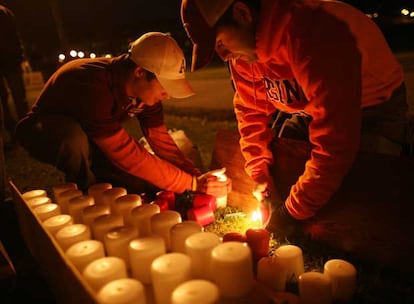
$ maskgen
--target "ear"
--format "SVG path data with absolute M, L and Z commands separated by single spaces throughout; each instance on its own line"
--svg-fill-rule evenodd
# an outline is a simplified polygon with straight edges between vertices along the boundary
M 233 17 L 237 22 L 238 23 L 243 25 L 250 24 L 253 22 L 253 13 L 249 6 L 242 2 L 236 1 L 232 6 L 232 11 Z
M 137 66 L 134 70 L 134 76 L 138 78 L 140 78 L 144 76 L 145 72 L 143 68 L 139 66 Z

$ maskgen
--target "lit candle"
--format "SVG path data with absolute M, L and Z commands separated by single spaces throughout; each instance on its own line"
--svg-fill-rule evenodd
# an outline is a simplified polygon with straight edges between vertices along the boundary
M 189 280 L 177 286 L 174 290 L 172 294 L 171 300 L 171 304 L 193 304 L 195 303 L 200 304 L 211 304 L 218 303 L 220 296 L 219 290 L 217 286 L 213 283 L 209 281 L 205 280 Z
M 93 238 L 102 242 L 104 242 L 104 237 L 107 232 L 113 228 L 121 226 L 125 225 L 124 224 L 123 219 L 121 215 L 113 214 L 105 214 L 99 216 L 93 220 L 91 227 Z
M 41 197 L 36 197 L 26 200 L 27 205 L 32 209 L 37 207 L 43 204 L 52 203 L 51 199 L 49 197 L 45 196 L 39 196 Z
M 142 204 L 141 197 L 137 194 L 126 194 L 115 199 L 114 203 L 111 206 L 111 212 L 113 213 L 117 213 L 123 216 L 125 222 L 127 221 L 130 213 L 132 209 L 141 205 Z
M 304 271 L 304 264 L 302 250 L 300 247 L 293 245 L 283 245 L 275 250 L 274 255 L 286 268 L 287 272 L 287 282 L 297 282 L 298 278 Z
M 167 210 L 153 215 L 150 220 L 151 222 L 151 229 L 152 233 L 156 234 L 164 238 L 167 250 L 168 252 L 171 248 L 170 239 L 170 233 L 169 231 L 171 227 L 178 223 L 182 222 L 181 216 L 177 211 Z
M 56 233 L 57 233 L 57 231 L 66 226 L 71 225 L 73 224 L 73 220 L 71 216 L 66 214 L 60 214 L 51 217 L 45 220 L 42 224 L 46 230 L 50 232 L 54 237 Z
M 132 225 L 136 227 L 138 231 L 140 237 L 147 236 L 151 234 L 151 217 L 155 214 L 160 213 L 160 209 L 158 205 L 154 204 L 143 204 L 143 205 L 133 208 L 130 213 L 126 222 L 128 225 Z
M 247 239 L 245 235 L 238 232 L 229 232 L 225 234 L 224 233 L 222 241 L 225 242 L 235 241 L 236 242 L 247 242 Z
M 198 232 L 188 237 L 185 242 L 186 254 L 191 258 L 192 262 L 192 273 L 194 278 L 205 279 L 210 279 L 210 270 L 211 252 L 214 247 L 221 243 L 221 241 L 218 235 L 214 233 L 210 232 Z
M 153 288 L 156 301 L 157 304 L 170 304 L 172 294 L 175 288 L 182 283 L 191 279 L 191 259 L 187 255 L 180 253 L 168 253 L 158 257 L 152 262 L 151 269 L 151 275 Z
M 168 202 L 168 205 L 170 210 L 174 210 L 175 208 L 175 193 L 172 191 L 161 191 L 157 193 L 156 196 L 157 199 L 164 200 Z
M 211 254 L 211 273 L 212 280 L 218 287 L 222 296 L 228 298 L 239 298 L 248 294 L 252 289 L 254 285 L 254 280 L 252 256 L 250 249 L 246 243 L 234 242 L 226 242 L 213 247 Z
M 35 189 L 23 193 L 22 196 L 25 201 L 26 201 L 33 198 L 38 197 L 47 197 L 47 193 L 46 190 L 40 189 Z
M 38 206 L 33 209 L 33 211 L 39 219 L 42 222 L 51 217 L 61 214 L 61 210 L 59 205 L 52 203 L 46 203 L 48 204 L 43 204 Z
M 138 237 L 138 234 L 136 228 L 134 227 L 121 226 L 113 228 L 106 233 L 104 237 L 104 243 L 106 250 L 108 256 L 115 256 L 123 259 L 128 269 L 130 268 L 129 255 L 128 248 L 130 241 Z
M 301 304 L 328 304 L 332 303 L 332 289 L 331 282 L 328 276 L 318 272 L 305 272 L 299 276 L 299 299 Z
M 75 223 L 82 223 L 82 210 L 87 207 L 95 204 L 94 201 L 93 197 L 88 195 L 80 195 L 82 196 L 75 197 L 69 200 L 68 203 L 68 212 L 73 218 Z
M 286 265 L 279 260 L 274 256 L 270 256 L 268 257 L 264 257 L 259 260 L 257 266 L 257 279 L 262 283 L 275 291 L 285 291 L 287 278 L 287 269 Z
M 125 188 L 121 187 L 113 187 L 113 188 L 105 190 L 102 193 L 102 198 L 103 204 L 104 204 L 111 207 L 112 205 L 118 197 L 122 196 L 127 194 L 127 190 Z
M 63 251 L 65 251 L 72 245 L 78 242 L 91 239 L 91 232 L 89 227 L 83 224 L 74 224 L 63 227 L 58 231 L 57 231 L 56 235 L 56 239 Z
M 355 267 L 350 263 L 344 260 L 338 259 L 333 259 L 326 262 L 324 266 L 324 274 L 330 278 L 332 285 L 332 295 L 334 301 L 346 302 L 350 302 L 354 294 L 356 288 L 357 278 L 357 272 Z
M 97 183 L 90 186 L 89 187 L 87 193 L 94 198 L 96 204 L 103 204 L 103 200 L 102 195 L 104 191 L 112 188 L 112 184 L 108 183 Z
M 223 208 L 227 206 L 227 196 L 228 196 L 227 192 L 222 195 L 217 197 L 217 199 L 216 203 L 218 208 Z M 217 177 L 218 181 L 222 182 L 226 182 L 228 178 L 227 177 L 224 173 L 213 173 L 213 175 Z
M 210 206 L 206 205 L 198 208 L 192 208 L 187 211 L 187 216 L 188 220 L 196 221 L 198 223 L 203 226 L 205 226 L 213 222 L 215 218 L 214 213 Z
M 145 284 L 149 284 L 152 282 L 151 277 L 151 265 L 154 259 L 166 253 L 166 248 L 164 239 L 162 237 L 156 235 L 141 237 L 130 241 L 128 249 L 129 249 L 129 257 L 131 268 L 132 276 Z
M 261 228 L 251 228 L 246 231 L 246 235 L 247 243 L 251 249 L 252 251 L 253 257 L 255 261 L 259 261 L 262 257 L 267 257 L 269 252 L 270 232 L 265 229 Z
M 102 242 L 95 240 L 85 240 L 74 244 L 67 249 L 65 253 L 67 258 L 71 261 L 74 266 L 82 273 L 83 269 L 91 262 L 97 259 L 101 258 L 105 256 L 104 246 Z
M 123 260 L 117 257 L 107 256 L 109 257 L 103 257 L 93 261 L 86 266 L 83 271 L 83 276 L 86 282 L 96 291 L 97 291 L 106 284 L 114 280 L 128 277 L 126 268 L 125 264 Z
M 60 205 L 62 212 L 62 213 L 69 214 L 68 203 L 70 199 L 84 195 L 83 194 L 81 190 L 70 189 L 72 190 L 68 190 L 61 193 L 56 197 L 56 202 Z
M 102 215 L 109 214 L 110 214 L 110 207 L 102 204 L 100 205 L 96 204 L 84 208 L 81 212 L 82 223 L 86 225 L 91 227 L 94 220 L 96 218 Z
M 52 189 L 53 197 L 55 201 L 59 194 L 68 190 L 77 190 L 78 188 L 76 183 L 68 182 L 66 182 L 52 187 Z
M 130 303 L 139 304 L 146 304 L 147 302 L 145 292 L 145 288 L 143 284 L 139 281 L 135 279 L 129 278 L 124 278 L 120 279 L 114 280 L 104 285 L 98 292 L 97 296 L 99 303 L 104 304 L 126 304 Z
M 171 227 L 170 229 L 171 251 L 174 252 L 186 253 L 185 244 L 186 238 L 193 234 L 203 231 L 203 227 L 195 221 L 183 221 L 185 222 L 178 223 Z

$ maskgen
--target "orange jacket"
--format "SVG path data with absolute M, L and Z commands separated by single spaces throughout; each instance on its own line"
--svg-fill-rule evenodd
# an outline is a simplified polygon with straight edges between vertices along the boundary
M 234 104 L 241 138 L 240 143 L 242 152 L 246 160 L 246 171 L 255 181 L 261 176 L 269 177 L 268 167 L 273 161 L 272 152 L 267 148 L 273 136 L 270 126 L 273 113 L 278 110 L 290 113 L 300 113 L 311 116 L 312 120 L 309 127 L 310 141 L 314 146 L 303 173 L 292 187 L 285 204 L 290 213 L 297 219 L 305 219 L 313 216 L 320 207 L 325 204 L 338 188 L 353 162 L 359 147 L 361 120 L 361 109 L 368 106 L 379 104 L 389 99 L 392 93 L 403 81 L 402 69 L 394 57 L 378 27 L 362 13 L 349 5 L 340 2 L 311 0 L 262 0 L 258 25 L 256 31 L 256 50 L 259 60 L 253 64 L 236 60 L 231 63 L 231 70 L 236 90 Z

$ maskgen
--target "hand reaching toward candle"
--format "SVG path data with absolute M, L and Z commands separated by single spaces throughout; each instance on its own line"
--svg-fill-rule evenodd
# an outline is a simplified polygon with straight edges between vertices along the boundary
M 301 228 L 303 221 L 298 220 L 291 216 L 284 203 L 281 203 L 275 207 L 272 211 L 271 216 L 267 224 L 266 229 L 271 232 L 273 232 L 275 237 L 279 239 L 292 237 L 296 236 L 301 233 L 302 229 Z
M 217 169 L 209 171 L 198 177 L 197 178 L 197 191 L 203 192 L 214 196 L 219 197 L 226 195 L 227 193 L 231 191 L 231 180 L 225 173 L 226 168 L 220 168 L 222 169 Z

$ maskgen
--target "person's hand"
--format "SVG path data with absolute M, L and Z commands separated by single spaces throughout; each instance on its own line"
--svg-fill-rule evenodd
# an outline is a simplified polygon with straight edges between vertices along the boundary
M 267 199 L 281 201 L 281 199 L 278 194 L 272 178 L 264 175 L 261 176 L 255 179 L 255 183 L 254 188 L 252 192 L 252 195 L 260 202 L 262 202 Z
M 301 234 L 302 226 L 302 221 L 296 219 L 290 214 L 285 205 L 285 203 L 281 203 L 274 207 L 271 211 L 271 216 L 266 226 L 266 228 L 268 231 L 273 233 L 276 239 L 282 239 L 296 236 Z
M 227 193 L 231 191 L 231 180 L 225 173 L 225 167 L 220 169 L 212 170 L 205 173 L 198 177 L 197 178 L 197 191 L 203 192 L 214 196 L 219 197 L 226 195 Z

